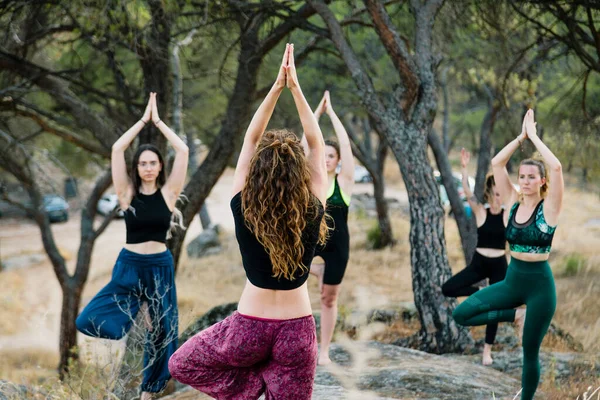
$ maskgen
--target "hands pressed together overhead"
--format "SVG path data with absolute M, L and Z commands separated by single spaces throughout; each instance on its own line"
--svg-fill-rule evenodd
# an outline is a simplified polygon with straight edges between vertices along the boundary
M 537 124 L 534 119 L 534 111 L 530 108 L 525 115 L 523 119 L 522 127 L 522 131 L 517 139 L 521 143 L 526 139 L 531 138 L 537 135 L 537 130 L 536 126 Z
M 276 86 L 281 89 L 287 86 L 289 89 L 293 89 L 299 87 L 294 58 L 294 45 L 288 43 L 284 52 L 282 62 L 276 81 Z
M 148 103 L 141 120 L 146 125 L 151 119 L 156 126 L 161 122 L 158 111 L 157 107 L 156 96 L 156 92 L 150 92 Z

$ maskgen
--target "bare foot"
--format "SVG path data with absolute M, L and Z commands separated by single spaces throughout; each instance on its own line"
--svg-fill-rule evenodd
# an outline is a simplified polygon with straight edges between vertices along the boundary
M 155 398 L 153 393 L 147 392 L 142 392 L 140 398 L 140 400 L 153 400 Z
M 491 365 L 493 362 L 493 360 L 491 356 L 491 345 L 490 345 L 486 343 L 484 346 L 482 357 L 482 364 L 485 366 Z
M 324 366 L 332 363 L 332 361 L 329 357 L 328 355 L 320 355 L 318 361 L 318 365 Z
M 516 308 L 516 313 L 514 322 L 517 327 L 517 331 L 519 340 L 522 344 L 523 333 L 524 327 L 525 322 L 526 310 L 525 308 L 518 308 L 517 310 Z

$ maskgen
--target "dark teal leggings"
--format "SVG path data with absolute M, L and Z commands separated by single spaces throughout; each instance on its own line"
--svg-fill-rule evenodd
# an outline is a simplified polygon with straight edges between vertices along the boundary
M 540 373 L 539 350 L 543 339 L 547 331 L 556 308 L 556 292 L 551 269 L 547 261 L 537 262 L 526 262 L 512 258 L 505 279 L 475 293 L 469 297 L 455 309 L 453 316 L 458 324 L 468 326 L 475 326 L 501 322 L 513 322 L 515 318 L 515 307 L 525 304 L 527 308 L 523 337 L 523 363 L 521 400 L 532 400 L 539 382 Z

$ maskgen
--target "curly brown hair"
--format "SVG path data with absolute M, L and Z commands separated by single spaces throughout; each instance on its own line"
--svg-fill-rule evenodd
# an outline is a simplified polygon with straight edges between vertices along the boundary
M 310 192 L 310 173 L 300 141 L 293 132 L 283 130 L 270 130 L 264 133 L 252 158 L 242 195 L 242 206 L 246 225 L 264 247 L 269 255 L 273 270 L 273 277 L 293 280 L 299 268 L 303 273 L 308 272 L 308 268 L 302 261 L 304 246 L 302 242 L 302 234 L 308 222 L 315 220 L 320 214 L 320 201 Z M 327 225 L 323 217 L 320 222 L 319 243 L 324 245 L 327 235 Z

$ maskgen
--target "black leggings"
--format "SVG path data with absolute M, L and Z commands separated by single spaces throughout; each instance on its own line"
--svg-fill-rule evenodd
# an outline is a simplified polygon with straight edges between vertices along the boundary
M 507 262 L 505 256 L 490 258 L 484 256 L 476 251 L 471 262 L 465 269 L 464 269 L 444 283 L 442 287 L 442 293 L 448 297 L 454 297 L 469 296 L 477 292 L 479 288 L 472 285 L 488 277 L 490 285 L 501 281 L 505 279 L 507 268 Z M 497 323 L 489 323 L 486 327 L 485 343 L 492 345 L 495 341 L 498 325 Z

